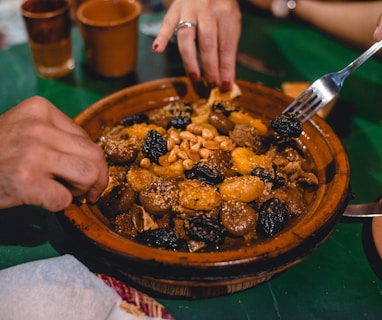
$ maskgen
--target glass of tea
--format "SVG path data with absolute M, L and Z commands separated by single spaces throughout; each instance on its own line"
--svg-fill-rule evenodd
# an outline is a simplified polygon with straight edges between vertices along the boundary
M 57 78 L 62 77 L 70 73 L 74 68 L 74 61 L 72 55 L 71 30 L 70 7 L 69 3 L 65 0 L 27 0 L 22 4 L 21 9 L 27 32 L 29 43 L 36 72 L 43 78 Z

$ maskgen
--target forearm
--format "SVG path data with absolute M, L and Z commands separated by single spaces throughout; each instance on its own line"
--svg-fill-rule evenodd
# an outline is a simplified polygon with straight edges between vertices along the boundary
M 377 24 L 379 16 L 382 11 L 382 1 L 364 2 L 328 2 L 305 0 L 299 0 L 294 11 L 295 16 L 332 35 L 344 41 L 359 47 L 364 48 L 368 47 L 374 42 L 373 37 L 374 30 Z

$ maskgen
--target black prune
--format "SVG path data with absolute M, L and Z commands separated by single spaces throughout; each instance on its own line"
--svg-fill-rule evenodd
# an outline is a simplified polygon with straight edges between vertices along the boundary
M 224 226 L 217 220 L 213 218 L 194 215 L 189 217 L 185 220 L 184 227 L 186 233 L 189 238 L 196 241 L 201 241 L 208 245 L 219 247 L 224 241 L 226 234 L 226 230 Z
M 302 124 L 295 114 L 291 113 L 285 113 L 275 119 L 271 121 L 271 126 L 273 130 L 283 136 L 290 137 L 295 137 L 293 138 L 299 137 L 302 132 Z
M 270 198 L 262 204 L 260 208 L 258 213 L 259 215 L 256 227 L 256 231 L 262 236 L 266 238 L 270 238 L 283 229 L 287 225 L 289 215 L 288 211 L 286 207 L 279 199 L 275 198 Z
M 154 130 L 150 130 L 147 135 L 144 144 L 143 149 L 142 151 L 145 156 L 149 158 L 151 162 L 158 163 L 158 160 L 160 157 L 168 152 L 167 145 L 166 141 L 164 140 L 158 131 Z
M 259 177 L 261 181 L 267 182 L 271 182 L 272 184 L 272 189 L 276 189 L 281 187 L 284 186 L 285 182 L 285 178 L 277 174 L 277 171 L 275 167 L 271 170 L 267 169 L 263 167 L 256 167 L 251 171 L 251 175 Z
M 215 185 L 220 183 L 224 180 L 222 175 L 217 171 L 215 170 L 211 170 L 208 166 L 202 165 L 201 166 L 197 165 L 192 168 L 193 169 L 187 170 L 185 171 L 185 175 L 187 179 L 195 179 L 201 181 L 210 185 Z
M 148 123 L 148 116 L 145 114 L 141 113 L 137 113 L 135 114 L 129 115 L 123 118 L 121 122 L 122 125 L 125 126 L 130 126 L 134 124 L 141 123 Z
M 170 228 L 157 228 L 159 229 L 149 230 L 145 231 L 138 234 L 135 239 L 140 242 L 151 246 L 159 248 L 163 248 L 173 250 L 178 250 L 185 246 L 185 240 L 177 237 L 174 229 Z
M 172 127 L 176 129 L 186 130 L 187 126 L 191 123 L 191 118 L 187 117 L 177 116 L 175 116 L 171 118 L 169 123 L 167 127 L 168 128 Z

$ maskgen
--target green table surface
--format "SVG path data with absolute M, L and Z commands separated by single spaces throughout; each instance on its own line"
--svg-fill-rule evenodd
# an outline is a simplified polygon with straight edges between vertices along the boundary
M 370 230 L 371 219 L 343 219 L 326 242 L 302 262 L 267 282 L 245 291 L 217 298 L 196 300 L 157 298 L 177 319 L 382 319 L 382 263 L 374 248 Z M 185 75 L 175 44 L 164 55 L 154 55 L 151 51 L 152 38 L 140 33 L 139 62 L 135 73 L 117 80 L 103 79 L 93 74 L 86 67 L 83 45 L 78 29 L 73 28 L 75 70 L 70 76 L 56 80 L 40 79 L 35 73 L 27 44 L 16 45 L 0 52 L 0 112 L 3 112 L 29 96 L 40 95 L 49 99 L 69 116 L 74 116 L 102 97 L 130 85 L 160 78 Z M 297 21 L 289 20 L 277 20 L 265 14 L 245 9 L 243 19 L 243 32 L 239 48 L 282 70 L 281 75 L 274 76 L 255 71 L 237 64 L 237 78 L 263 83 L 269 87 L 280 88 L 283 81 L 312 81 L 325 73 L 341 69 L 360 53 L 356 50 Z M 382 62 L 371 59 L 346 80 L 339 100 L 334 110 L 327 120 L 342 141 L 348 153 L 351 169 L 351 185 L 355 196 L 354 203 L 373 201 L 382 193 L 382 73 Z M 105 270 L 73 241 L 55 215 L 37 208 L 23 207 L 0 211 L 0 269 L 29 261 L 70 253 L 79 257 L 92 271 L 112 274 L 113 270 Z M 141 24 L 159 20 L 160 15 L 142 15 Z

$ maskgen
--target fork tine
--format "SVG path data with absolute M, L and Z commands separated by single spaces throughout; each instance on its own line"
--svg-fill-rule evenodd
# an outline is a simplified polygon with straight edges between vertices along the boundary
M 303 92 L 288 106 L 284 109 L 283 113 L 291 112 L 295 114 L 297 118 L 299 118 L 302 123 L 306 121 L 312 117 L 321 107 L 324 103 L 321 95 L 311 86 Z
M 295 113 L 297 117 L 304 116 L 310 110 L 315 107 L 316 104 L 320 102 L 321 98 L 317 93 L 312 93 L 299 107 L 294 110 L 294 114 Z
M 284 113 L 293 112 L 293 113 L 297 112 L 305 105 L 307 100 L 313 95 L 313 91 L 310 86 L 303 92 L 290 104 L 286 107 L 282 113 Z
M 316 96 L 316 98 L 297 115 L 302 123 L 306 121 L 312 117 L 325 103 L 326 102 L 322 100 L 320 96 Z

